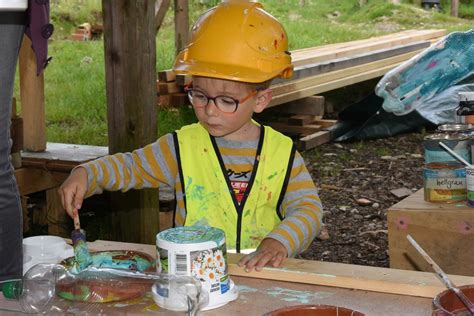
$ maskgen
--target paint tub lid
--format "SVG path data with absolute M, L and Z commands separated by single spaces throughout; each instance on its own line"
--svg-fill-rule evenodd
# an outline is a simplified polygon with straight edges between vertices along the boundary
M 474 125 L 470 124 L 444 124 L 439 126 L 438 126 L 437 130 L 443 132 L 451 132 L 468 131 L 474 129 Z
M 186 226 L 184 227 L 177 227 L 168 229 L 157 234 L 156 241 L 158 247 L 164 249 L 178 251 L 190 251 L 215 248 L 225 244 L 225 235 L 224 231 L 218 228 L 207 226 Z

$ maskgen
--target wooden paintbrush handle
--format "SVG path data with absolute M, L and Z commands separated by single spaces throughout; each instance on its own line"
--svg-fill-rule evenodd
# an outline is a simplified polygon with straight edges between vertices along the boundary
M 73 220 L 74 222 L 74 226 L 75 230 L 80 230 L 80 222 L 78 212 L 76 209 L 74 212 Z

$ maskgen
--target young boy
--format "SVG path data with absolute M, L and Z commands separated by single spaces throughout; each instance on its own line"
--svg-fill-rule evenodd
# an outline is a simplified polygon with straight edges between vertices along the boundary
M 286 34 L 279 22 L 263 10 L 261 4 L 235 1 L 222 3 L 203 14 L 194 25 L 190 44 L 178 55 L 174 67 L 176 73 L 193 75 L 193 82 L 186 89 L 199 123 L 186 126 L 172 134 L 165 135 L 154 143 L 130 153 L 121 153 L 99 159 L 76 168 L 60 188 L 63 204 L 70 216 L 80 208 L 84 197 L 107 190 L 123 190 L 156 187 L 163 183 L 173 186 L 176 192 L 177 206 L 174 215 L 174 224 L 178 226 L 207 225 L 222 228 L 226 234 L 227 248 L 247 253 L 238 264 L 250 271 L 254 268 L 258 271 L 268 264 L 278 268 L 286 256 L 294 256 L 308 247 L 317 234 L 321 225 L 322 207 L 314 184 L 299 153 L 297 153 L 291 139 L 252 120 L 252 114 L 262 112 L 271 100 L 270 80 L 278 76 L 287 78 L 293 75 Z

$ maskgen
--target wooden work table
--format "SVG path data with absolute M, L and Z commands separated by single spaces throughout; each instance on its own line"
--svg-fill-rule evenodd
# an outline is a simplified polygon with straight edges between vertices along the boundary
M 306 260 L 287 259 L 282 268 L 266 268 L 260 272 L 247 273 L 236 265 L 240 255 L 229 254 L 229 270 L 233 281 L 240 289 L 239 298 L 221 308 L 201 313 L 205 315 L 257 315 L 286 306 L 305 304 L 324 304 L 344 307 L 359 311 L 369 315 L 431 315 L 431 298 L 445 289 L 432 273 L 420 272 Z M 121 314 L 125 313 L 142 314 L 154 313 L 168 315 L 178 314 L 157 307 L 151 297 L 145 297 L 139 300 L 101 304 L 99 309 L 108 314 Z M 96 241 L 88 244 L 91 250 L 117 250 L 121 249 L 142 251 L 155 256 L 156 249 L 154 245 L 135 244 L 105 241 Z M 474 284 L 474 277 L 452 276 L 453 280 L 457 285 Z M 0 307 L 13 309 L 18 308 L 18 303 L 0 298 Z M 14 315 L 14 312 L 0 312 L 0 315 Z

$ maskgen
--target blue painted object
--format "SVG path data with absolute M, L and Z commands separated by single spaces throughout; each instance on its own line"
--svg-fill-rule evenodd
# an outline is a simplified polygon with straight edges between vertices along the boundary
M 375 93 L 384 99 L 383 106 L 384 110 L 388 112 L 392 112 L 397 115 L 404 115 L 414 110 L 420 105 L 446 89 L 457 84 L 466 78 L 474 74 L 474 28 L 466 32 L 454 32 L 439 41 L 433 46 L 429 48 L 400 65 L 389 72 L 380 80 L 375 89 Z

